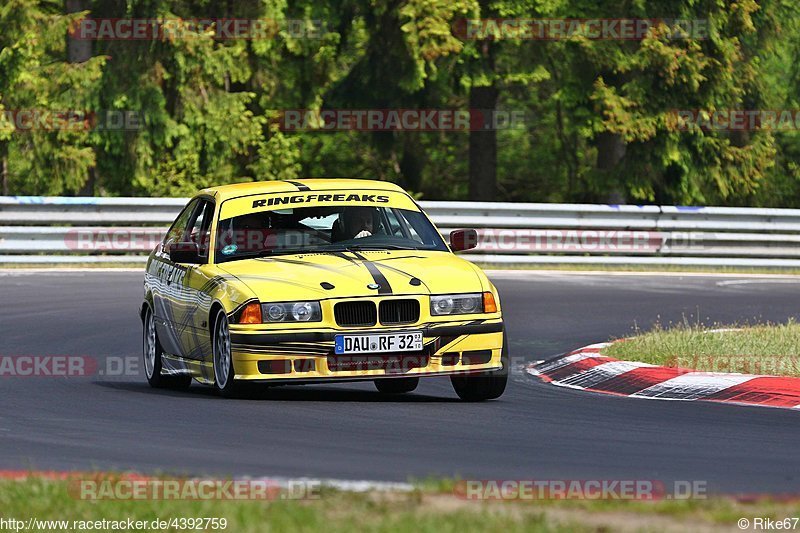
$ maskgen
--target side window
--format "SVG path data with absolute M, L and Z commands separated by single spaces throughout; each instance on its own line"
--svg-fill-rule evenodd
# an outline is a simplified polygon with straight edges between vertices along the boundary
M 211 235 L 210 229 L 214 211 L 214 204 L 206 200 L 201 200 L 200 204 L 197 208 L 192 216 L 194 219 L 190 226 L 188 234 L 183 237 L 186 242 L 193 242 L 198 245 L 201 256 L 208 257 L 210 239 Z
M 167 250 L 170 244 L 182 242 L 191 218 L 193 217 L 200 200 L 196 199 L 189 203 L 173 223 L 173 224 L 168 231 L 163 243 L 163 251 Z

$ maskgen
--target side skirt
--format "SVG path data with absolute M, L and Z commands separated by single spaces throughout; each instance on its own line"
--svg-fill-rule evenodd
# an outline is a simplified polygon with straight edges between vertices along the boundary
M 201 383 L 210 385 L 214 383 L 214 375 L 213 362 L 209 361 L 201 361 L 168 354 L 162 354 L 162 374 L 166 375 L 185 374 L 189 374 L 196 380 Z

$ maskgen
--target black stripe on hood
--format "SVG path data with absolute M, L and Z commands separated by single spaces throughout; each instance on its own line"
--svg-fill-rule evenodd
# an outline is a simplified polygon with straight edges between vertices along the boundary
M 378 294 L 382 295 L 393 294 L 393 291 L 390 284 L 386 278 L 376 265 L 376 264 L 371 261 L 358 252 L 352 252 L 358 259 L 362 261 L 364 265 L 370 273 L 375 283 L 379 285 Z

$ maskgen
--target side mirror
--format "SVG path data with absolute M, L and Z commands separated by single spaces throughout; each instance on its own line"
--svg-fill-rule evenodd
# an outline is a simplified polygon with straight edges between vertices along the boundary
M 476 248 L 478 244 L 478 235 L 476 229 L 463 229 L 459 230 L 455 230 L 450 233 L 450 246 L 453 252 L 457 252 Z
M 199 247 L 196 243 L 190 242 L 180 242 L 178 243 L 171 243 L 168 248 L 170 260 L 175 263 L 194 264 L 202 264 L 206 261 L 201 257 L 199 251 Z

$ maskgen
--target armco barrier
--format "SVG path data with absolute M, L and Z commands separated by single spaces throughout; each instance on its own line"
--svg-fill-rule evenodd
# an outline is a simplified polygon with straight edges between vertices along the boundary
M 479 231 L 479 248 L 463 255 L 476 262 L 506 264 L 579 264 L 725 266 L 800 268 L 800 210 L 742 208 L 565 204 L 442 202 L 419 202 L 446 236 L 452 229 L 473 227 Z M 116 198 L 0 197 L 0 263 L 121 263 L 141 262 L 162 237 L 165 230 L 188 199 L 178 198 Z

